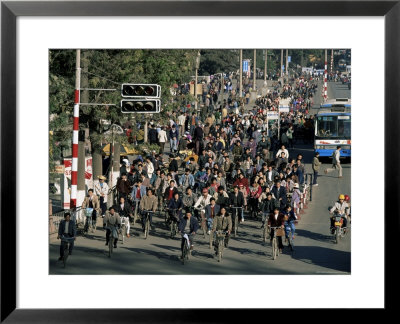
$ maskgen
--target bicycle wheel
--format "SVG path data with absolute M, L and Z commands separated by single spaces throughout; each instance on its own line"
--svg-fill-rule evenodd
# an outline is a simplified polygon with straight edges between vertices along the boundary
M 174 223 L 175 222 L 171 221 L 170 226 L 170 238 L 174 238 L 175 235 L 174 230 Z
M 267 227 L 268 226 L 264 225 L 263 232 L 263 242 L 266 243 L 267 239 L 267 234 L 268 236 L 267 231 Z
M 182 264 L 185 264 L 185 260 L 187 259 L 187 255 L 188 251 L 187 244 L 185 241 L 184 244 L 182 254 Z
M 238 228 L 238 217 L 237 213 L 239 212 L 236 212 L 234 220 L 234 237 L 236 237 Z
M 221 262 L 222 258 L 222 247 L 223 249 L 222 245 L 224 243 L 222 243 L 223 241 L 220 239 L 218 247 L 218 262 Z
M 149 232 L 149 219 L 147 218 L 145 226 L 145 239 L 147 239 Z
M 294 251 L 294 247 L 293 242 L 292 234 L 293 233 L 289 232 L 288 243 L 290 247 L 291 251 Z
M 206 220 L 204 220 L 206 219 L 202 220 L 202 225 L 203 235 L 205 239 L 206 237 L 207 228 L 206 225 Z
M 273 260 L 275 260 L 277 256 L 277 249 L 276 238 L 275 236 L 272 240 L 272 256 Z
M 63 263 L 64 269 L 66 266 L 66 265 L 69 253 L 68 243 L 66 243 L 64 248 Z
M 111 258 L 112 253 L 113 249 L 113 240 L 110 236 L 108 247 L 109 245 L 109 257 Z M 112 234 L 109 235 L 112 236 Z
M 209 236 L 209 248 L 212 249 L 213 239 L 213 233 L 211 232 Z

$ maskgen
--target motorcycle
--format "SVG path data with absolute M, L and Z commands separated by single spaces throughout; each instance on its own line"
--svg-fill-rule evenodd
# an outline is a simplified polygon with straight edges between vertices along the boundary
M 332 229 L 332 233 L 335 239 L 335 243 L 337 244 L 342 237 L 343 239 L 346 235 L 347 231 L 345 227 L 343 227 L 343 217 L 346 217 L 338 212 L 336 210 L 333 216 L 334 223 L 334 227 Z

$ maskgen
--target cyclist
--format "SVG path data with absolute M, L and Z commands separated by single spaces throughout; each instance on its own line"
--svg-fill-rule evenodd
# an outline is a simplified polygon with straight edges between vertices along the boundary
M 265 225 L 265 221 L 268 215 L 272 214 L 277 206 L 277 202 L 275 198 L 273 198 L 273 194 L 271 192 L 267 192 L 269 193 L 266 193 L 266 200 L 265 198 L 262 202 L 262 209 L 263 213 L 262 220 L 262 224 L 260 228 L 263 228 Z
M 179 193 L 178 190 L 175 185 L 175 181 L 174 180 L 170 180 L 169 185 L 170 183 L 169 187 L 166 188 L 164 192 L 164 202 L 165 200 L 168 204 L 171 199 L 172 199 L 175 194 L 175 193 Z
M 173 197 L 169 202 L 167 208 L 168 208 L 169 216 L 169 221 L 174 221 L 179 222 L 179 221 L 181 217 L 181 213 L 184 206 L 181 198 L 180 197 L 178 192 L 176 192 Z M 173 210 L 177 211 L 174 217 Z
M 205 207 L 210 204 L 210 199 L 213 197 L 208 193 L 208 189 L 203 187 L 202 194 L 193 207 L 199 210 L 201 215 L 201 218 L 202 224 L 205 220 Z
M 156 212 L 158 205 L 158 201 L 157 197 L 153 195 L 153 189 L 149 188 L 146 195 L 142 197 L 139 207 L 140 207 L 142 218 L 142 227 L 143 233 L 145 230 L 145 216 L 146 216 L 144 211 L 151 211 Z M 151 213 L 147 215 L 149 218 L 151 229 L 153 230 L 155 229 L 153 224 L 152 223 L 152 215 Z
M 93 189 L 89 189 L 88 192 L 88 196 L 86 196 L 82 204 L 82 208 L 91 208 L 93 209 L 92 218 L 92 224 L 95 228 L 97 219 L 96 218 L 98 209 L 99 211 L 100 209 L 100 205 L 99 201 L 98 196 L 93 194 Z M 89 225 L 86 220 L 85 228 L 87 229 Z
M 110 238 L 110 234 L 120 228 L 121 224 L 121 220 L 119 214 L 115 212 L 115 208 L 114 207 L 110 207 L 108 212 L 103 220 L 103 228 L 108 227 L 106 233 L 106 244 L 104 245 L 108 245 L 109 243 Z M 117 248 L 118 237 L 117 236 L 114 240 L 114 248 Z M 116 236 L 118 235 L 114 235 L 112 236 Z
M 130 235 L 130 221 L 132 217 L 132 208 L 127 200 L 126 202 L 124 198 L 125 197 L 120 197 L 120 201 L 119 205 L 116 206 L 116 211 L 125 222 L 126 226 L 126 235 L 129 239 Z
M 220 205 L 216 204 L 216 201 L 214 197 L 213 197 L 211 198 L 210 199 L 210 204 L 205 207 L 205 216 L 207 220 L 207 226 L 208 230 L 207 234 L 211 234 L 210 233 L 212 226 L 214 217 L 219 213 L 220 209 Z
M 345 232 L 347 225 L 347 217 L 349 214 L 349 206 L 347 202 L 345 200 L 345 196 L 344 194 L 340 194 L 338 198 L 339 199 L 335 204 L 330 210 L 330 214 L 333 214 L 334 211 L 337 210 L 343 220 L 343 226 Z M 332 235 L 334 232 L 334 216 L 330 218 L 331 230 Z
M 229 204 L 229 196 L 224 189 L 224 187 L 223 186 L 219 186 L 218 189 L 218 191 L 214 193 L 213 198 L 215 198 L 217 204 L 221 206 L 224 205 L 224 206 L 228 206 Z
M 244 204 L 245 206 L 245 201 L 243 193 L 240 191 L 238 186 L 235 186 L 233 192 L 230 196 L 229 205 L 232 207 L 242 207 L 241 210 L 241 222 L 244 222 L 243 212 Z
M 185 168 L 185 173 L 180 177 L 179 182 L 180 185 L 184 191 L 189 187 L 194 187 L 194 177 L 189 168 Z
M 186 211 L 186 216 L 182 217 L 180 223 L 179 221 L 178 229 L 182 236 L 181 245 L 181 249 L 183 252 L 183 248 L 186 240 L 184 236 L 185 234 L 189 237 L 190 247 L 191 251 L 193 249 L 194 237 L 199 227 L 198 220 L 194 217 L 192 217 L 192 213 L 190 211 Z
M 284 228 L 284 216 L 280 211 L 279 207 L 275 207 L 273 212 L 269 217 L 268 221 L 268 225 L 272 227 L 279 227 Z M 280 253 L 282 253 L 283 245 L 281 236 L 277 236 L 278 242 L 278 248 L 279 246 Z M 272 240 L 275 234 L 275 229 L 271 229 L 270 241 L 272 242 Z
M 226 231 L 227 233 L 225 237 L 224 243 L 225 247 L 228 247 L 229 240 L 229 236 L 232 230 L 232 219 L 230 215 L 228 215 L 225 207 L 221 207 L 220 212 L 214 219 L 213 224 L 212 230 L 213 232 L 218 231 Z M 215 252 L 217 255 L 217 242 L 215 242 Z
M 74 239 L 70 241 L 69 248 L 69 255 L 71 255 L 76 237 L 76 228 L 75 221 L 71 220 L 71 214 L 68 212 L 64 214 L 64 220 L 61 220 L 60 224 L 59 224 L 57 240 L 63 237 L 72 238 Z M 63 259 L 64 255 L 64 250 L 66 242 L 62 240 L 60 246 L 60 256 L 58 260 L 60 261 Z
M 291 231 L 292 239 L 296 238 L 295 237 L 295 222 L 297 218 L 297 217 L 294 212 L 294 211 L 290 205 L 287 205 L 283 214 L 284 214 L 284 218 L 285 236 L 287 241 L 289 230 Z

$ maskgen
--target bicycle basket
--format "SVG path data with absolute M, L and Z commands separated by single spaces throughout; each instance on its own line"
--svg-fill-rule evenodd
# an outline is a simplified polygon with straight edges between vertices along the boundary
M 279 228 L 277 229 L 276 230 L 276 236 L 284 236 L 285 234 L 284 229 L 280 228 Z
M 88 217 L 92 216 L 93 212 L 93 208 L 86 208 L 86 209 L 85 213 L 87 217 Z

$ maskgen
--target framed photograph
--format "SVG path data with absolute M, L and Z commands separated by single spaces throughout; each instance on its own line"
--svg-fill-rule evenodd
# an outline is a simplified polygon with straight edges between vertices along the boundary
M 165 1 L 71 1 L 1 1 L 1 321 L 7 323 L 54 322 L 143 322 L 210 321 L 208 310 L 215 321 L 226 320 L 243 311 L 261 316 L 271 309 L 352 308 L 390 309 L 393 303 L 388 297 L 395 288 L 386 282 L 395 275 L 387 254 L 398 232 L 387 214 L 398 197 L 397 181 L 399 104 L 400 4 L 395 1 Z M 237 238 L 232 238 L 221 262 L 209 252 L 207 228 L 199 227 L 199 247 L 195 246 L 194 258 L 186 263 L 180 261 L 180 239 L 167 237 L 169 232 L 160 213 L 152 219 L 163 228 L 144 239 L 139 225 L 127 232 L 127 242 L 112 253 L 104 244 L 107 232 L 100 225 L 103 215 L 108 229 L 112 206 L 123 214 L 122 184 L 112 181 L 114 167 L 144 164 L 145 172 L 151 172 L 149 155 L 137 154 L 144 146 L 136 141 L 139 135 L 145 137 L 148 129 L 169 127 L 174 135 L 174 119 L 160 121 L 153 116 L 167 109 L 178 121 L 178 114 L 192 108 L 204 120 L 209 112 L 206 108 L 213 104 L 223 112 L 226 99 L 226 119 L 238 115 L 245 120 L 245 110 L 261 123 L 265 114 L 267 135 L 276 131 L 282 144 L 288 125 L 310 122 L 313 128 L 309 141 L 305 131 L 295 155 L 329 154 L 352 155 L 341 170 L 327 159 L 319 173 L 319 186 L 307 175 L 303 181 L 301 201 L 293 206 L 299 217 L 294 251 L 272 258 L 271 247 L 262 241 L 261 219 L 247 210 Z M 74 117 L 87 118 L 93 111 L 94 96 L 105 96 L 96 102 L 130 122 L 130 127 L 105 115 L 101 132 L 108 135 L 96 140 L 100 153 L 100 162 L 91 159 L 83 164 L 90 183 L 74 192 L 75 154 L 86 153 L 76 142 L 85 142 L 85 134 L 74 128 Z M 343 193 L 351 197 L 351 240 L 334 244 L 334 232 L 330 232 L 328 201 L 341 203 Z M 65 269 L 57 230 L 65 211 L 74 205 L 86 207 L 86 212 L 71 211 L 73 220 L 86 235 L 77 238 L 76 245 Z M 97 227 L 91 232 L 85 225 L 87 211 L 97 206 L 88 191 L 104 177 L 115 188 L 115 204 L 99 201 Z M 126 134 L 129 129 L 135 136 L 120 145 L 121 161 L 111 160 L 118 132 Z M 59 148 L 60 140 L 52 141 L 55 131 L 70 131 L 70 151 Z M 56 214 L 50 202 L 52 190 L 61 192 L 59 180 L 66 183 Z M 177 154 L 167 159 L 169 164 L 181 152 L 168 135 L 165 151 Z M 133 200 L 142 195 L 139 183 L 134 196 L 131 186 L 124 198 Z M 191 136 L 199 122 L 194 123 L 181 126 Z M 176 98 L 179 93 L 185 102 L 163 101 L 166 95 Z M 218 198 L 218 187 L 210 181 L 208 190 Z M 302 117 L 313 107 L 316 111 L 312 121 Z M 136 109 L 142 114 L 132 123 L 131 112 Z M 344 110 L 323 114 L 322 109 L 339 108 Z M 52 164 L 55 149 L 62 158 Z M 69 217 L 66 222 L 62 235 L 69 233 Z M 72 86 L 76 71 L 78 95 Z M 196 159 L 202 151 L 193 142 Z M 281 104 L 274 107 L 273 99 L 279 96 Z M 99 172 L 92 163 L 101 163 L 103 170 Z M 172 73 L 168 65 L 180 65 Z M 167 95 L 168 77 L 173 81 Z M 314 107 L 308 106 L 308 98 L 313 98 Z M 296 100 L 289 85 L 296 87 Z M 326 225 L 326 232 L 313 230 Z M 77 214 L 82 215 L 83 223 L 78 224 Z M 289 293 L 295 301 L 285 302 Z M 238 113 L 232 112 L 237 99 Z M 83 90 L 90 92 L 83 101 Z M 87 68 L 88 55 L 93 64 Z M 118 100 L 108 93 L 118 93 Z M 147 96 L 133 96 L 141 91 Z M 291 153 L 291 140 L 286 138 Z M 134 72 L 129 76 L 128 64 Z M 212 66 L 213 62 L 227 67 Z M 66 111 L 66 119 L 59 118 Z

